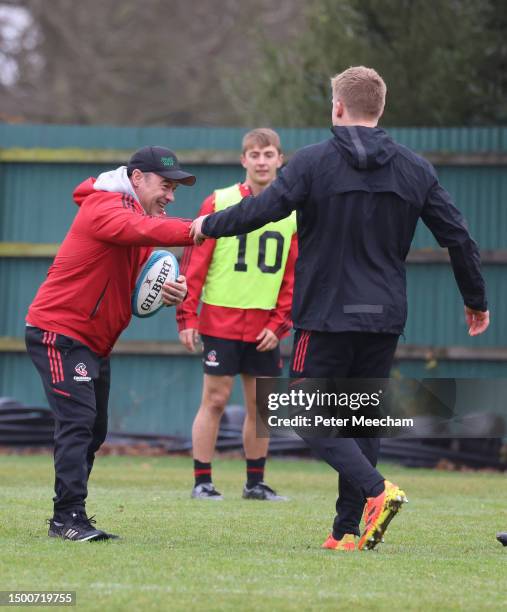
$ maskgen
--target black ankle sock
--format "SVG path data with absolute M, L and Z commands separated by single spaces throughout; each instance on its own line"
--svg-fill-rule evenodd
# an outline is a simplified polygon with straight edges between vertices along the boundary
M 264 479 L 264 472 L 266 457 L 262 457 L 257 459 L 246 459 L 247 486 L 249 488 L 251 488 Z
M 195 485 L 206 483 L 212 483 L 212 473 L 211 462 L 207 463 L 201 462 L 195 459 L 194 460 L 194 471 Z

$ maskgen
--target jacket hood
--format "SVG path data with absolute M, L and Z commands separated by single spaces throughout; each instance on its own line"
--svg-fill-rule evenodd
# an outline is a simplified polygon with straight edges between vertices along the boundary
M 103 191 L 119 193 L 123 193 L 131 196 L 138 202 L 138 198 L 127 175 L 127 170 L 126 166 L 122 166 L 116 169 L 102 173 L 96 178 L 90 177 L 77 186 L 73 194 L 73 199 L 79 207 L 88 196 L 97 191 Z
M 331 130 L 334 136 L 333 142 L 352 166 L 358 169 L 371 169 L 381 167 L 388 163 L 395 154 L 397 149 L 394 142 L 382 128 L 372 128 L 361 126 L 333 126 Z

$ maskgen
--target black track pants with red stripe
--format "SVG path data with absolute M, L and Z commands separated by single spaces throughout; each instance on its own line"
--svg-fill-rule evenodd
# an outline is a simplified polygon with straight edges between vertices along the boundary
M 290 373 L 291 378 L 388 378 L 399 336 L 394 334 L 355 332 L 343 332 L 339 333 L 296 330 L 292 355 Z M 371 495 L 385 478 L 375 469 L 381 440 L 369 438 L 308 438 L 304 439 L 315 453 L 339 473 L 339 494 L 336 504 L 336 516 L 333 526 L 333 536 L 338 540 L 346 533 L 360 534 L 359 526 L 366 497 Z
M 75 510 L 84 508 L 87 495 L 87 482 L 93 466 L 95 454 L 105 439 L 107 431 L 107 410 L 110 382 L 110 368 L 109 359 L 100 357 L 83 344 L 69 337 L 29 326 L 26 329 L 26 344 L 28 352 L 41 377 L 45 392 L 55 419 L 54 450 L 55 484 L 54 510 L 56 516 Z

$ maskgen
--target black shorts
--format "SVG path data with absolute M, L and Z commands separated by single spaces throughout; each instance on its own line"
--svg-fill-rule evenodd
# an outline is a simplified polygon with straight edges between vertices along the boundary
M 273 377 L 281 375 L 283 364 L 281 359 L 279 346 L 270 351 L 260 352 L 256 350 L 257 344 L 252 342 L 219 338 L 213 336 L 201 335 L 203 346 L 203 369 L 205 374 L 220 376 L 233 376 L 239 374 L 246 374 L 258 377 L 262 376 Z

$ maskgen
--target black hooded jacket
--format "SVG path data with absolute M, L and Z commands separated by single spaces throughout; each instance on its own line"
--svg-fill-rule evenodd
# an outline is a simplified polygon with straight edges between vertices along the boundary
M 481 273 L 478 248 L 468 232 L 465 220 L 441 185 L 431 164 L 410 150 L 392 140 L 383 129 L 358 126 L 334 127 L 332 139 L 298 150 L 272 184 L 256 197 L 247 197 L 238 204 L 205 218 L 202 229 L 205 235 L 216 238 L 246 233 L 297 211 L 299 255 L 296 265 L 294 294 L 292 311 L 294 328 L 328 332 L 358 331 L 367 332 L 402 333 L 407 317 L 405 262 L 419 217 L 427 225 L 440 245 L 448 248 L 455 277 L 465 305 L 478 310 L 487 310 L 485 286 Z

